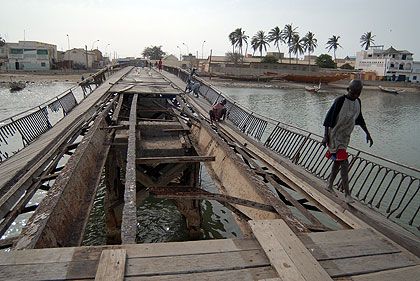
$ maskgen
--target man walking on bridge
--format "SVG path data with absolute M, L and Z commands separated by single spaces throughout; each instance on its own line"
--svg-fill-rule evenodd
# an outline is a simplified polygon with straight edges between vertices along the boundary
M 323 124 L 325 128 L 324 137 L 322 141 L 323 146 L 328 145 L 328 150 L 326 154 L 326 157 L 334 162 L 332 168 L 327 189 L 329 192 L 334 193 L 333 184 L 339 170 L 341 170 L 341 179 L 345 194 L 345 203 L 351 203 L 354 201 L 350 194 L 349 187 L 348 176 L 349 168 L 348 155 L 346 151 L 350 140 L 350 136 L 354 128 L 354 125 L 359 125 L 366 134 L 367 141 L 372 147 L 373 141 L 367 128 L 361 112 L 361 102 L 359 98 L 363 87 L 361 80 L 352 80 L 347 89 L 347 94 L 336 99 L 327 114 Z

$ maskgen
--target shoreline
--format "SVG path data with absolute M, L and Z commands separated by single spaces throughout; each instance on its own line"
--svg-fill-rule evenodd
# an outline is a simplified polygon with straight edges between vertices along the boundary
M 301 83 L 283 80 L 270 81 L 268 82 L 246 81 L 234 80 L 230 79 L 212 78 L 211 80 L 207 77 L 199 77 L 215 86 L 229 87 L 244 88 L 262 88 L 285 89 L 303 89 L 307 86 L 312 86 L 312 83 Z M 420 86 L 415 84 L 411 85 L 389 85 L 390 82 L 382 81 L 362 81 L 365 89 L 378 90 L 379 85 L 386 87 L 390 87 L 402 89 L 408 92 L 416 92 L 420 93 Z M 338 81 L 327 84 L 323 84 L 324 89 L 346 89 L 351 79 L 346 79 Z
M 83 76 L 86 78 L 92 74 L 96 73 L 96 71 L 69 71 L 65 72 L 63 71 L 58 70 L 54 71 L 32 72 L 28 71 L 10 72 L 5 73 L 5 72 L 0 73 L 0 83 L 8 83 L 12 81 L 23 81 L 28 83 L 37 82 L 80 82 L 82 81 L 81 77 Z

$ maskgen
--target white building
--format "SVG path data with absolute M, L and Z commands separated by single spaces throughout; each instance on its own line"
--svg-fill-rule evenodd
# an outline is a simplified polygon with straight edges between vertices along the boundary
M 17 43 L 6 43 L 7 57 L 8 61 L 6 67 L 9 70 L 47 70 L 51 68 L 56 64 L 57 60 L 57 50 L 56 45 L 45 43 L 33 41 L 20 41 Z
M 397 50 L 392 47 L 386 50 L 383 50 L 383 46 L 375 46 L 370 49 L 357 52 L 356 57 L 356 69 L 368 71 L 374 71 L 379 76 L 383 76 L 393 81 L 411 81 L 415 82 L 419 81 L 418 72 L 415 72 L 414 67 L 415 62 L 413 60 L 413 54 L 405 50 Z
M 70 50 L 67 50 L 64 54 L 64 60 L 67 61 L 72 61 L 72 67 L 75 69 L 79 69 L 86 68 L 86 64 L 88 68 L 92 68 L 92 67 L 94 63 L 97 59 L 97 55 L 95 51 L 86 51 L 85 49 L 79 48 L 74 48 Z

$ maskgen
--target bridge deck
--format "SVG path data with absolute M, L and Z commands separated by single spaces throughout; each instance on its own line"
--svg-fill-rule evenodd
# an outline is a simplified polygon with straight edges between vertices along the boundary
M 350 277 L 354 280 L 396 280 L 417 280 L 420 265 L 395 247 L 388 240 L 380 238 L 367 229 L 338 231 L 322 233 L 302 234 L 299 238 L 291 232 L 282 220 L 251 221 L 251 223 L 256 239 L 249 238 L 163 243 L 110 246 L 57 248 L 16 251 L 0 254 L 0 280 L 94 280 L 160 280 L 261 280 L 275 278 L 274 280 L 327 280 Z

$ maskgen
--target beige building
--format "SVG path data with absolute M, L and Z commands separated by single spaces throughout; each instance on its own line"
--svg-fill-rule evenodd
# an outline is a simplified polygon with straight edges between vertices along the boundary
M 67 50 L 64 54 L 64 61 L 71 61 L 72 68 L 76 69 L 80 69 L 85 68 L 87 64 L 87 68 L 93 68 L 94 64 L 95 66 L 95 61 L 97 61 L 98 54 L 97 54 L 96 50 L 92 51 L 86 51 L 85 49 L 79 48 L 74 48 L 70 50 Z

